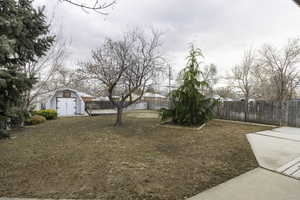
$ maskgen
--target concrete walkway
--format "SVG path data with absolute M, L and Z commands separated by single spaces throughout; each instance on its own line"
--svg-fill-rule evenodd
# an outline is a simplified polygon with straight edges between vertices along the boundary
M 281 127 L 268 131 L 264 131 L 246 135 L 260 167 L 208 190 L 201 193 L 189 199 L 190 200 L 300 200 L 300 128 Z
M 260 168 L 258 168 L 251 171 L 217 186 L 213 188 L 203 192 L 189 199 L 190 200 L 300 200 L 300 181 Z

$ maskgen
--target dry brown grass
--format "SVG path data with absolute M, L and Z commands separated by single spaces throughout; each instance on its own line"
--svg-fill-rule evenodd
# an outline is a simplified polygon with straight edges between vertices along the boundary
M 157 126 L 158 119 L 142 119 L 126 117 L 124 127 L 120 128 L 112 127 L 114 120 L 114 116 L 100 116 L 98 117 L 65 118 L 54 121 L 50 121 L 36 127 L 13 131 L 16 138 L 11 140 L 0 140 L 1 153 L 0 162 L 0 196 L 13 197 L 62 198 L 75 198 L 121 199 L 143 199 L 168 200 L 181 199 L 192 196 L 204 190 L 257 167 L 257 164 L 244 134 L 270 128 L 266 127 L 243 125 L 212 121 L 200 131 L 190 131 L 178 129 L 170 129 Z

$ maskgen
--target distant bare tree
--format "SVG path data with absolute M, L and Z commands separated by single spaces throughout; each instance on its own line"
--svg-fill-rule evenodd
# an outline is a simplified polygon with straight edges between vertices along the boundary
M 116 0 L 112 0 L 107 2 L 108 1 L 98 0 L 91 0 L 90 3 L 87 4 L 82 2 L 83 1 L 73 0 L 59 0 L 59 1 L 68 3 L 74 6 L 76 6 L 81 8 L 85 11 L 90 10 L 92 10 L 100 14 L 107 15 L 107 14 L 108 13 L 103 11 L 110 7 L 112 7 L 115 3 L 116 5 Z
M 221 97 L 222 98 L 226 99 L 227 98 L 236 98 L 237 96 L 236 92 L 235 92 L 233 87 L 231 86 L 227 86 L 225 87 L 221 87 L 217 88 L 214 90 L 214 94 L 215 94 Z
M 114 41 L 111 39 L 106 39 L 103 45 L 99 48 L 93 51 L 92 52 L 92 57 L 91 61 L 84 63 L 82 69 L 80 70 L 82 75 L 90 79 L 98 80 L 103 85 L 105 85 L 110 102 L 117 108 L 117 119 L 115 125 L 118 126 L 122 125 L 122 115 L 123 109 L 140 100 L 142 97 L 146 88 L 152 83 L 157 74 L 163 70 L 162 59 L 160 52 L 160 40 L 161 34 L 154 31 L 151 32 L 150 36 L 138 30 L 134 30 L 125 34 L 122 40 Z M 139 96 L 133 100 L 132 94 L 139 91 Z M 117 101 L 112 97 L 117 93 L 121 98 Z
M 66 41 L 61 38 L 56 38 L 55 43 L 47 53 L 46 55 L 36 60 L 37 61 L 27 63 L 23 68 L 24 73 L 29 77 L 33 76 L 37 77 L 37 82 L 30 91 L 29 89 L 23 96 L 24 100 L 23 110 L 29 110 L 32 104 L 36 99 L 36 98 L 40 96 L 48 93 L 58 88 L 49 87 L 49 83 L 53 81 L 56 73 L 60 70 L 66 56 Z
M 66 66 L 61 66 L 56 72 L 53 76 L 51 80 L 46 84 L 48 88 L 49 91 L 53 91 L 59 88 L 69 88 L 82 92 L 95 96 L 99 96 L 104 94 L 104 88 L 99 86 L 94 80 L 91 80 L 81 76 L 81 72 L 80 74 L 76 69 L 70 68 L 64 67 Z
M 242 95 L 244 99 L 245 105 L 245 121 L 247 120 L 248 116 L 248 104 L 249 98 L 253 95 L 254 89 L 253 91 L 254 85 L 254 81 L 253 77 L 252 72 L 256 64 L 255 63 L 256 60 L 254 51 L 252 50 L 246 50 L 240 64 L 235 66 L 232 70 L 232 72 L 230 76 L 231 84 L 239 90 Z
M 274 90 L 274 99 L 282 102 L 288 100 L 292 98 L 294 93 L 295 93 L 295 89 L 299 80 L 300 54 L 300 39 L 292 39 L 294 40 L 289 40 L 288 44 L 281 50 L 276 49 L 270 45 L 266 45 L 259 51 L 260 55 L 259 60 L 259 74 L 264 75 L 264 80 L 261 80 L 262 82 L 267 80 L 270 85 L 269 90 Z
M 50 82 L 47 84 L 50 90 L 55 90 L 58 88 L 69 88 L 76 89 L 72 87 L 75 85 L 74 84 L 78 81 L 76 71 L 72 69 L 69 69 L 64 66 L 61 66 L 56 72 L 53 76 L 51 82 Z
M 218 81 L 219 80 L 217 76 L 217 69 L 216 65 L 212 64 L 208 64 L 210 65 L 206 65 L 202 68 L 200 68 L 201 71 L 199 77 L 197 78 L 201 81 L 205 81 L 207 83 L 206 85 L 201 87 L 200 90 L 204 95 L 209 96 L 213 95 L 213 88 Z M 177 78 L 176 79 L 177 85 L 179 85 L 183 84 L 183 80 L 184 70 L 181 70 L 179 73 Z
M 202 88 L 202 92 L 207 95 L 210 95 L 210 97 L 213 93 L 213 89 L 216 84 L 217 84 L 218 80 L 217 73 L 217 69 L 216 65 L 212 64 L 208 65 L 207 65 L 203 68 L 205 69 L 201 71 L 200 80 L 204 81 L 208 83 L 208 86 L 204 88 Z

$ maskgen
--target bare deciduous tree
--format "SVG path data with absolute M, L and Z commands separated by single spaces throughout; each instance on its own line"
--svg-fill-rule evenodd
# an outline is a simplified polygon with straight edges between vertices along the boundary
M 260 55 L 258 68 L 260 73 L 264 75 L 264 76 L 265 82 L 270 85 L 266 85 L 265 90 L 273 92 L 272 99 L 276 100 L 280 102 L 280 116 L 284 115 L 284 108 L 285 110 L 284 102 L 291 99 L 295 96 L 297 84 L 299 81 L 300 51 L 300 39 L 292 39 L 294 40 L 289 40 L 288 44 L 281 50 L 276 49 L 270 45 L 265 45 L 260 51 Z M 283 118 L 281 118 L 281 125 Z M 264 80 L 260 81 L 264 82 Z
M 236 66 L 232 69 L 232 72 L 229 78 L 231 82 L 231 84 L 239 90 L 242 95 L 244 99 L 245 105 L 245 121 L 247 120 L 248 116 L 248 104 L 249 98 L 253 95 L 254 89 L 253 91 L 254 85 L 254 80 L 252 74 L 252 72 L 256 64 L 255 63 L 256 60 L 255 55 L 253 50 L 248 50 L 246 51 L 245 51 L 244 55 L 240 64 Z
M 106 39 L 103 45 L 99 48 L 93 51 L 92 52 L 92 57 L 91 61 L 84 63 L 82 69 L 80 70 L 81 74 L 87 78 L 97 80 L 105 86 L 110 101 L 117 109 L 117 119 L 115 125 L 118 126 L 122 125 L 122 115 L 123 109 L 136 102 L 141 99 L 146 88 L 150 85 L 157 74 L 161 72 L 163 68 L 162 61 L 162 57 L 160 53 L 160 40 L 161 34 L 154 31 L 151 32 L 150 36 L 138 30 L 134 30 L 125 34 L 122 40 L 114 41 L 111 39 Z M 138 97 L 133 99 L 132 94 L 139 91 Z M 118 101 L 113 98 L 116 93 L 120 96 Z
M 258 68 L 259 74 L 264 75 L 264 80 L 260 81 L 269 80 L 270 85 L 269 89 L 273 89 L 274 93 L 274 98 L 272 98 L 281 102 L 288 100 L 292 98 L 299 79 L 300 52 L 300 39 L 292 39 L 294 40 L 289 40 L 288 44 L 281 51 L 269 45 L 266 45 L 259 51 L 260 55 Z

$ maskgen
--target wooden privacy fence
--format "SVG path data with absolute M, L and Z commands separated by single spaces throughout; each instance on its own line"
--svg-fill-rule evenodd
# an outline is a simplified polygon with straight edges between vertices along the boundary
M 166 100 L 149 100 L 147 101 L 148 107 L 148 109 L 151 110 L 160 110 L 162 108 L 167 108 L 165 109 L 169 108 L 169 102 Z
M 300 101 L 294 100 L 292 101 L 288 101 L 281 103 L 277 101 L 264 101 L 248 102 L 248 109 L 246 109 L 245 103 L 241 101 L 225 102 L 220 103 L 216 107 L 216 117 L 221 119 L 252 122 L 267 124 L 285 126 L 300 127 Z M 244 119 L 247 112 L 247 120 Z

